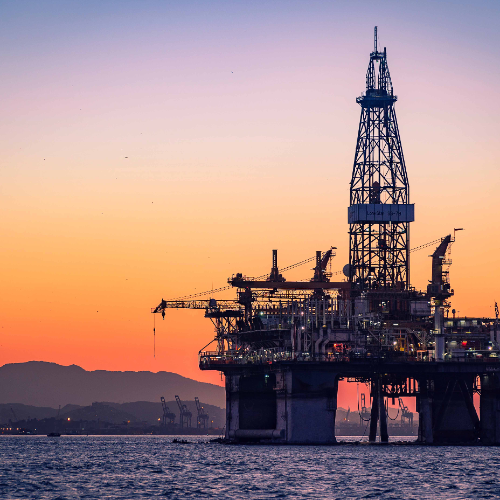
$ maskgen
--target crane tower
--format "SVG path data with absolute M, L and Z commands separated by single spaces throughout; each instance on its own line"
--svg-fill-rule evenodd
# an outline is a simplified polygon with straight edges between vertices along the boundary
M 353 290 L 406 290 L 409 286 L 409 223 L 414 220 L 414 207 L 409 200 L 409 186 L 394 106 L 397 98 L 394 94 L 387 61 L 386 48 L 381 53 L 377 48 L 377 27 L 375 27 L 374 50 L 371 54 L 366 79 L 366 92 L 355 100 L 362 107 L 350 191 L 350 205 L 348 209 L 348 221 L 350 225 L 350 256 L 348 274 Z

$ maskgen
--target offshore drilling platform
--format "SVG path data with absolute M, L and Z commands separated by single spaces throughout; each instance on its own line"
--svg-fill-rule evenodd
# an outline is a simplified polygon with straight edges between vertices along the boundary
M 316 256 L 284 269 L 278 268 L 277 251 L 273 250 L 271 272 L 255 279 L 239 273 L 230 278 L 228 287 L 237 289 L 234 300 L 197 299 L 201 294 L 162 302 L 151 312 L 164 314 L 167 308 L 202 308 L 215 327 L 215 339 L 199 353 L 200 369 L 224 372 L 226 383 L 226 440 L 230 442 L 252 442 L 334 444 L 338 381 L 369 383 L 371 403 L 368 440 L 388 442 L 386 401 L 415 396 L 419 420 L 418 441 L 422 443 L 500 443 L 500 379 L 498 309 L 495 318 L 471 318 L 451 316 L 449 299 L 453 294 L 449 280 L 449 251 L 457 232 L 416 248 L 410 249 L 410 225 L 414 220 L 414 205 L 410 203 L 409 184 L 394 106 L 396 102 L 388 66 L 386 49 L 378 51 L 375 27 L 374 49 L 371 53 L 366 78 L 366 91 L 355 101 L 362 107 L 350 188 L 349 225 L 349 263 L 343 269 L 344 281 L 334 281 L 329 271 L 335 248 L 316 252 Z M 426 291 L 417 291 L 410 285 L 410 252 L 436 244 L 432 257 L 431 279 Z M 283 275 L 286 270 L 315 260 L 314 274 L 309 281 L 287 281 Z M 474 404 L 474 394 L 480 394 L 479 416 Z

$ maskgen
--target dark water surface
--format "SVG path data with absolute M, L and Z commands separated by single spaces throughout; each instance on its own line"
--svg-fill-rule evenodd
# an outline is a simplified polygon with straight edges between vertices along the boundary
M 185 436 L 192 444 L 172 444 L 173 436 L 84 436 L 52 438 L 41 436 L 0 436 L 0 498 L 67 499 L 126 499 L 160 497 L 169 498 L 230 498 L 234 499 L 309 498 L 347 499 L 363 498 L 403 499 L 463 499 L 500 498 L 500 447 L 425 447 L 413 445 L 358 445 L 352 444 L 326 447 L 310 446 L 231 446 L 208 443 L 208 438 Z

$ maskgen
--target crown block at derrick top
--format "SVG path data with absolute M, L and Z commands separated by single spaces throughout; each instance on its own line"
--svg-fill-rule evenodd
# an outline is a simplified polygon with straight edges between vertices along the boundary
M 348 223 L 350 224 L 370 222 L 378 222 L 382 223 L 391 222 L 410 222 L 414 221 L 414 204 L 358 204 L 348 207 Z

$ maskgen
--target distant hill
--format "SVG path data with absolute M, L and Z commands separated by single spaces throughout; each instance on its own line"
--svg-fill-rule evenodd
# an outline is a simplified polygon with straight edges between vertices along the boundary
M 125 421 L 136 423 L 140 421 L 135 415 L 105 403 L 95 402 L 90 406 L 80 407 L 64 413 L 60 416 L 65 419 L 69 418 L 72 420 L 95 421 L 101 421 L 115 424 L 119 424 Z
M 82 406 L 69 404 L 59 409 L 47 407 L 38 407 L 16 403 L 6 404 L 0 404 L 0 424 L 6 424 L 10 421 L 14 422 L 23 420 L 36 419 L 40 420 L 55 417 L 64 419 L 69 418 L 76 421 L 83 420 L 98 420 L 115 424 L 119 424 L 127 420 L 134 424 L 143 423 L 150 425 L 158 425 L 163 413 L 161 403 L 139 401 L 120 404 L 111 402 L 95 402 L 88 406 Z M 221 408 L 201 402 L 205 412 L 209 415 L 209 426 L 221 428 L 225 425 L 225 410 Z M 183 401 L 192 415 L 191 427 L 196 427 L 197 410 L 194 401 Z M 176 415 L 175 424 L 179 424 L 179 412 L 176 401 L 167 401 L 166 403 L 170 410 Z
M 225 408 L 225 392 L 223 387 L 197 381 L 169 372 L 150 372 L 87 371 L 76 365 L 66 366 L 46 362 L 32 361 L 31 362 L 7 364 L 0 368 L 0 404 L 18 403 L 31 406 L 56 408 L 71 404 L 81 406 L 88 406 L 97 401 L 102 402 L 124 403 L 141 401 L 159 403 L 160 397 L 164 396 L 167 401 L 174 401 L 176 393 L 186 403 L 191 401 L 194 409 L 194 397 L 198 396 L 205 404 Z M 121 410 L 131 413 L 127 408 Z M 31 415 L 33 419 L 37 415 Z
M 50 407 L 37 407 L 28 405 L 12 403 L 13 404 L 0 404 L 0 423 L 8 423 L 10 420 L 15 422 L 16 421 L 30 419 L 39 419 L 56 417 L 58 410 Z

